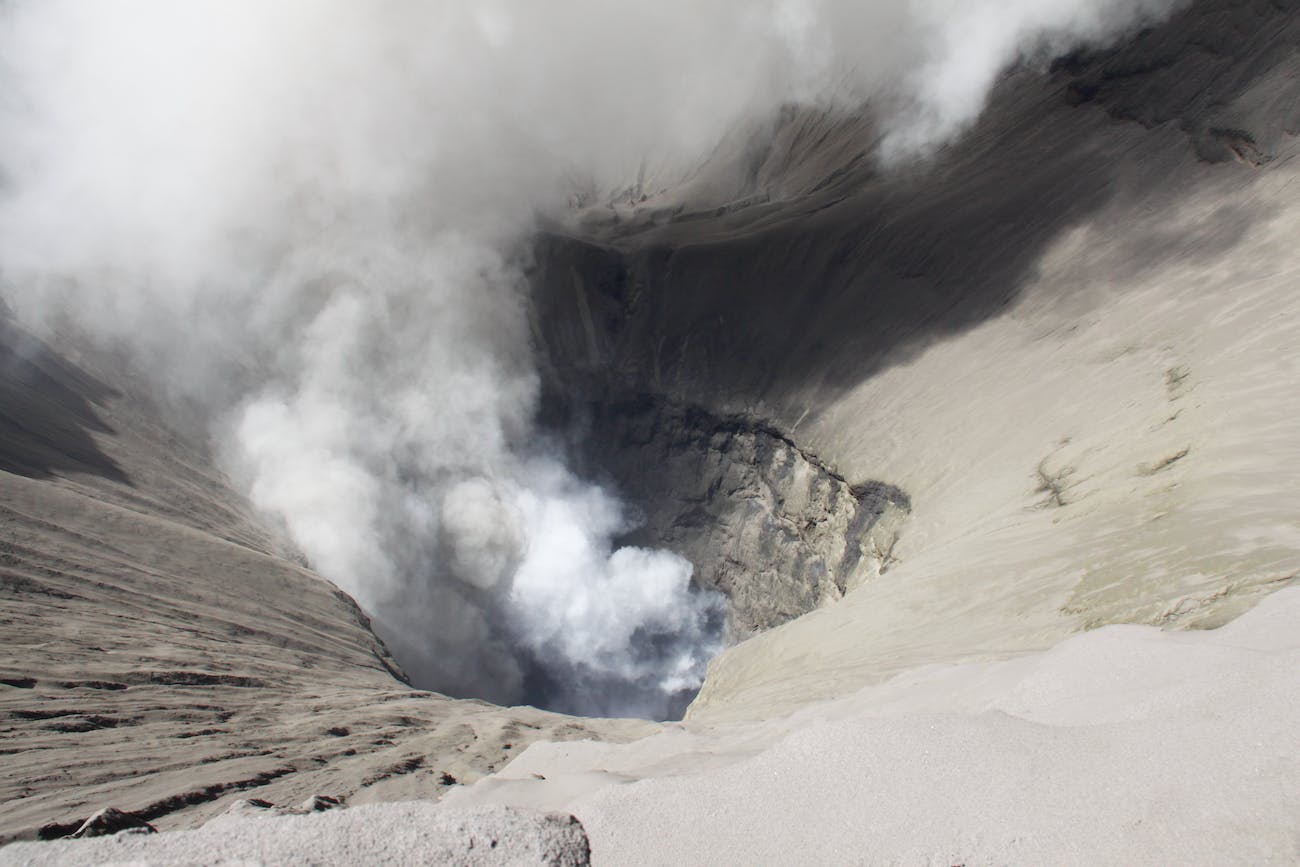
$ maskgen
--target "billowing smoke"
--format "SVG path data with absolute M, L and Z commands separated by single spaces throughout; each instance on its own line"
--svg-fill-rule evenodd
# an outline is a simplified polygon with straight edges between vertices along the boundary
M 1106 39 L 1169 10 L 1175 0 L 509 0 L 442 2 L 342 0 L 9 0 L 0 4 L 0 262 L 9 303 L 31 324 L 68 317 L 104 342 L 122 345 L 174 397 L 203 408 L 227 467 L 260 507 L 281 521 L 318 570 L 358 597 L 422 686 L 505 702 L 540 701 L 578 712 L 666 715 L 696 686 L 721 634 L 721 601 L 690 586 L 690 564 L 663 550 L 616 549 L 612 541 L 632 526 L 616 495 L 572 475 L 534 429 L 538 389 L 522 275 L 528 238 L 540 213 L 562 220 L 574 190 L 613 191 L 649 170 L 665 185 L 688 174 L 726 133 L 792 102 L 875 106 L 887 131 L 880 153 L 894 160 L 925 151 L 973 122 L 998 74 L 1011 63 Z

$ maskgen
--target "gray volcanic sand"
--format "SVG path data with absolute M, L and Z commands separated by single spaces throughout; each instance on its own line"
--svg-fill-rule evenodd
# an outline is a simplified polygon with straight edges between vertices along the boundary
M 292 805 L 319 793 L 354 803 L 431 796 L 497 769 L 534 738 L 625 737 L 651 728 L 638 721 L 602 723 L 524 709 L 513 710 L 412 690 L 350 597 L 288 558 L 203 458 L 150 419 L 148 405 L 108 386 L 1 319 L 6 345 L 3 453 L 8 472 L 0 473 L 0 582 L 4 595 L 0 668 L 4 773 L 0 783 L 0 834 L 31 837 L 46 822 L 77 822 L 106 804 L 137 812 L 161 828 L 194 826 L 244 795 Z
M 46 822 L 75 823 L 104 805 L 140 812 L 161 828 L 194 827 L 245 797 L 293 805 L 316 793 L 362 802 L 425 799 L 563 810 L 583 820 L 597 863 L 1294 863 L 1300 859 L 1297 631 L 1300 567 L 1300 210 L 1295 199 L 1300 103 L 1297 3 L 1199 3 L 1120 49 L 1006 77 L 979 126 L 924 166 L 885 173 L 859 154 L 874 142 L 870 119 L 790 113 L 754 172 L 702 174 L 697 186 L 592 214 L 543 242 L 538 280 L 540 328 L 558 382 L 599 391 L 641 391 L 767 422 L 853 483 L 882 479 L 908 493 L 913 511 L 884 567 L 839 601 L 725 651 L 683 724 L 577 720 L 411 691 L 353 603 L 291 558 L 185 438 L 173 435 L 113 367 L 34 342 L 6 323 L 0 434 L 3 610 L 0 834 L 31 837 Z M 621 270 L 632 292 L 608 293 L 600 276 Z M 0 862 L 38 857 L 25 845 L 0 848 Z M 387 859 L 382 837 L 359 860 Z M 221 833 L 253 835 L 260 818 Z

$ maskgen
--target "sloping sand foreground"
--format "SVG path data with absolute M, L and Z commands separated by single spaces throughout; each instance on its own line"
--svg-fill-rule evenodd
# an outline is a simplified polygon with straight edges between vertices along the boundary
M 579 826 L 538 813 L 485 812 L 466 803 L 510 803 L 574 812 L 590 837 L 593 859 L 599 864 L 1038 864 L 1295 863 L 1300 854 L 1295 808 L 1300 801 L 1300 629 L 1300 589 L 1282 590 L 1227 627 L 1203 633 L 1170 633 L 1150 627 L 1112 626 L 1073 638 L 1052 650 L 1005 662 L 920 668 L 841 700 L 819 703 L 762 727 L 735 725 L 693 731 L 674 728 L 624 747 L 591 742 L 535 744 L 502 772 L 435 805 L 429 802 L 377 805 L 303 817 L 215 820 L 202 830 L 48 843 L 16 843 L 0 850 L 0 865 L 121 863 L 504 864 L 585 862 Z
M 789 733 L 749 757 L 740 757 L 773 735 L 742 727 L 697 733 L 665 733 L 625 747 L 584 743 L 535 745 L 502 773 L 450 798 L 448 803 L 505 802 L 573 811 L 587 828 L 598 864 L 748 863 L 755 864 L 1288 864 L 1300 859 L 1300 828 L 1294 812 L 1300 800 L 1300 589 L 1281 591 L 1229 626 L 1204 633 L 1169 633 L 1149 627 L 1112 626 L 1068 640 L 1050 651 L 1006 662 L 920 668 L 842 700 L 810 705 L 771 727 Z

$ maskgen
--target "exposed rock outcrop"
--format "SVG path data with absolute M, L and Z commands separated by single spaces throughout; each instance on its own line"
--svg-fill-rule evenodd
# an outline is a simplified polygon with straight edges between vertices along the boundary
M 68 835 L 67 839 L 77 839 L 112 835 L 125 832 L 154 834 L 157 830 L 147 822 L 131 813 L 109 807 L 100 810 L 87 819 L 77 830 Z
M 611 474 L 621 492 L 641 510 L 642 525 L 622 541 L 668 548 L 693 562 L 698 585 L 723 592 L 728 597 L 730 635 L 735 641 L 778 625 L 842 597 L 844 593 L 888 569 L 899 529 L 910 506 L 905 492 L 882 482 L 852 484 L 771 426 L 743 417 L 720 417 L 700 408 L 674 405 L 648 395 L 629 395 L 586 407 L 582 454 L 592 471 Z

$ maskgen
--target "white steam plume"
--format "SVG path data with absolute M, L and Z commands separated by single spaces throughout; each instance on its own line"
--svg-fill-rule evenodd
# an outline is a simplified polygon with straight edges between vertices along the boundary
M 532 697 L 540 682 L 566 710 L 662 715 L 677 693 L 696 687 L 718 637 L 719 601 L 689 588 L 690 565 L 666 552 L 612 549 L 611 540 L 629 527 L 613 495 L 576 478 L 536 443 L 533 425 L 537 391 L 518 256 L 539 212 L 558 211 L 576 177 L 602 190 L 628 183 L 647 160 L 669 178 L 693 168 L 726 132 L 794 100 L 875 100 L 888 109 L 886 150 L 894 155 L 923 151 L 972 123 L 998 73 L 1012 62 L 1106 39 L 1171 8 L 1175 0 L 599 0 L 422 2 L 346 0 L 8 0 L 0 3 L 0 263 L 10 304 L 29 322 L 66 315 L 102 339 L 127 345 L 173 394 L 206 407 L 229 467 L 261 507 L 280 517 L 314 565 L 373 612 L 422 685 L 509 702 Z

